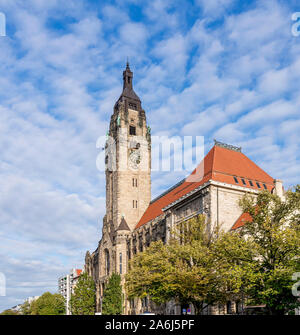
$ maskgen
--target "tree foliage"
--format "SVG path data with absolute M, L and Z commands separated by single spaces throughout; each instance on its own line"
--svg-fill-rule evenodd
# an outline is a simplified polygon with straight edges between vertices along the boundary
M 230 246 L 228 241 L 222 244 L 221 249 L 228 254 L 226 260 L 231 262 L 235 259 L 239 286 L 236 284 L 236 290 L 243 289 L 249 298 L 249 304 L 264 304 L 269 314 L 280 314 L 289 313 L 299 306 L 299 302 L 292 292 L 293 281 L 292 276 L 295 272 L 300 271 L 300 188 L 298 185 L 294 191 L 291 190 L 285 193 L 285 200 L 281 200 L 278 196 L 270 193 L 266 191 L 262 192 L 255 198 L 253 196 L 247 195 L 241 199 L 240 204 L 244 212 L 249 213 L 252 219 L 243 226 L 240 235 L 244 238 L 234 245 Z M 241 244 L 245 244 L 247 249 L 240 249 Z
M 34 315 L 64 315 L 65 313 L 65 299 L 59 294 L 51 294 L 50 292 L 46 292 L 36 300 L 31 303 L 31 314 Z
M 76 285 L 74 289 L 74 293 L 71 295 L 70 304 L 71 313 L 74 315 L 94 315 L 96 306 L 96 294 L 95 283 L 92 277 L 91 277 L 86 273 L 81 274 Z
M 211 304 L 222 301 L 225 302 L 227 298 L 226 282 L 224 264 L 215 257 L 214 250 L 214 246 L 220 233 L 218 227 L 211 229 L 209 222 L 206 221 L 204 215 L 200 215 L 183 223 L 173 233 L 173 237 L 168 244 L 164 244 L 160 241 L 152 243 L 149 248 L 142 253 L 137 254 L 130 262 L 130 268 L 126 276 L 126 289 L 129 298 L 137 297 L 141 298 L 149 296 L 153 302 L 160 304 L 174 299 L 181 304 L 193 304 L 198 315 L 207 304 Z
M 31 315 L 32 313 L 32 305 L 27 301 L 25 301 L 21 306 L 20 311 L 22 315 Z
M 121 278 L 119 274 L 113 273 L 109 279 L 107 286 L 104 291 L 102 305 L 102 314 L 107 315 L 118 315 L 122 314 L 122 293 Z
M 4 311 L 0 313 L 0 315 L 19 315 L 21 314 L 17 311 L 11 309 L 8 309 L 4 310 Z
M 223 232 L 218 226 L 213 230 L 202 215 L 187 221 L 173 234 L 174 238 L 165 246 L 161 241 L 152 243 L 144 252 L 138 254 L 130 261 L 129 270 L 126 276 L 126 290 L 129 299 L 136 297 L 142 298 L 149 296 L 157 305 L 174 299 L 181 304 L 193 303 L 197 314 L 207 304 L 224 303 L 229 300 L 237 301 L 247 297 L 247 304 L 265 305 L 269 314 L 277 314 L 290 313 L 299 305 L 299 301 L 292 293 L 292 287 L 295 283 L 292 279 L 292 275 L 300 270 L 300 188 L 298 185 L 294 191 L 288 191 L 283 202 L 278 196 L 265 191 L 261 192 L 256 196 L 245 195 L 240 202 L 240 206 L 245 213 L 249 213 L 252 220 L 246 223 L 240 231 Z

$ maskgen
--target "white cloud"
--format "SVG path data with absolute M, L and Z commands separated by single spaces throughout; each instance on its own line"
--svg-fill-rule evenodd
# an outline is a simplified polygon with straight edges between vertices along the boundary
M 197 0 L 196 3 L 197 3 L 203 8 L 204 14 L 210 16 L 208 17 L 214 18 L 219 16 L 223 14 L 233 5 L 235 1 L 233 0 L 212 0 L 208 1 L 202 0 Z

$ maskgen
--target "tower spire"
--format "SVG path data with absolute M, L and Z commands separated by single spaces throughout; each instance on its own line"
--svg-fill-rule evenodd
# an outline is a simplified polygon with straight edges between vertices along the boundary
M 127 56 L 126 68 L 123 72 L 123 90 L 119 100 L 124 98 L 124 99 L 128 101 L 128 103 L 132 103 L 136 105 L 137 110 L 141 110 L 141 102 L 139 98 L 135 92 L 134 93 L 132 81 L 133 81 L 133 73 L 130 68 L 128 58 Z
M 130 90 L 132 90 L 132 84 L 133 74 L 131 70 L 130 69 L 128 60 L 127 58 L 126 68 L 124 72 L 123 70 L 123 92 L 127 87 Z

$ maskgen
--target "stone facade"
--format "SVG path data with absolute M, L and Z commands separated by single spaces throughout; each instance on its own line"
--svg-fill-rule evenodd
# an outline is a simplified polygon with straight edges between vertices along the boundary
M 144 250 L 154 241 L 161 240 L 166 244 L 170 238 L 170 233 L 174 226 L 198 214 L 205 214 L 211 225 L 220 224 L 225 231 L 231 229 L 242 213 L 237 201 L 246 193 L 257 194 L 259 191 L 251 181 L 255 176 L 251 172 L 247 181 L 243 180 L 247 176 L 243 175 L 236 181 L 235 173 L 230 177 L 228 171 L 223 173 L 225 182 L 220 181 L 216 176 L 221 171 L 212 172 L 208 177 L 204 175 L 204 182 L 179 198 L 163 207 L 160 213 L 142 224 L 138 224 L 145 212 L 151 210 L 151 205 L 159 202 L 160 198 L 172 193 L 177 188 L 188 188 L 182 182 L 176 185 L 161 196 L 151 202 L 151 138 L 150 129 L 147 125 L 145 112 L 142 108 L 140 100 L 133 90 L 132 85 L 132 73 L 128 64 L 123 74 L 123 91 L 114 108 L 105 149 L 106 171 L 106 214 L 103 219 L 102 237 L 96 250 L 91 254 L 87 251 L 85 261 L 85 270 L 95 279 L 97 290 L 97 312 L 101 312 L 101 303 L 104 289 L 110 275 L 114 272 L 121 274 L 123 284 L 129 261 L 135 254 Z M 180 314 L 182 306 L 178 306 L 172 301 L 163 306 L 156 306 L 148 299 L 128 301 L 124 299 L 124 314 L 137 314 L 150 310 L 160 314 Z M 238 313 L 241 308 L 239 304 L 229 301 L 226 306 L 207 306 L 203 314 L 219 314 Z M 271 190 L 282 196 L 282 182 L 277 180 L 273 181 L 266 173 L 257 170 L 258 178 L 263 175 L 266 181 L 261 180 L 259 185 Z M 228 155 L 241 155 L 241 149 L 219 143 L 215 143 L 222 155 L 228 151 Z M 253 165 L 253 170 L 259 168 Z M 240 156 L 242 160 L 246 156 Z

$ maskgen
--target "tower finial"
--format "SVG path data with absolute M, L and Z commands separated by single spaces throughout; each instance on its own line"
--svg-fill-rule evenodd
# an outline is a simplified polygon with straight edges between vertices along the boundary
M 129 64 L 129 60 L 127 55 L 126 69 L 130 69 Z

